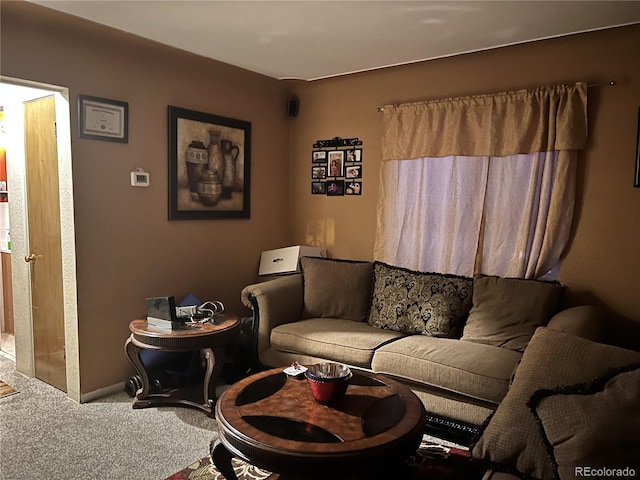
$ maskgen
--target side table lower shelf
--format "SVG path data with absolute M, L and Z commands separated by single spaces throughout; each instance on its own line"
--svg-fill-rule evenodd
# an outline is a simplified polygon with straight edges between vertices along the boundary
M 217 396 L 210 396 L 205 400 L 203 393 L 203 387 L 200 385 L 192 385 L 187 387 L 167 389 L 160 393 L 154 393 L 150 394 L 144 398 L 136 398 L 133 404 L 133 409 L 162 406 L 186 406 L 201 409 L 210 415 Z

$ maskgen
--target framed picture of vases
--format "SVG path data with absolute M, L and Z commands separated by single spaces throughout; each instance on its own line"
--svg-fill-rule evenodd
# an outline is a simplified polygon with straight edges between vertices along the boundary
M 251 122 L 244 121 L 177 107 L 168 106 L 169 144 L 169 220 L 196 220 L 226 218 L 250 218 L 250 212 Z

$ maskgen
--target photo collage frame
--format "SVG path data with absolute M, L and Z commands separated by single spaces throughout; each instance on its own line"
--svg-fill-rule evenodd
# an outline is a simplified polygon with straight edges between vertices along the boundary
M 311 160 L 311 194 L 316 195 L 336 196 L 355 195 L 362 195 L 363 155 L 362 142 L 357 139 L 343 139 L 337 137 L 331 140 L 319 140 L 312 146 L 318 150 L 312 151 Z

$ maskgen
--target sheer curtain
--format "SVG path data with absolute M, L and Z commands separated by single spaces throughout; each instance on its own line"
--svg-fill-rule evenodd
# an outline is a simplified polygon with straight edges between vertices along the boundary
M 409 161 L 389 161 L 384 164 L 384 180 L 381 184 L 382 195 L 388 200 L 378 209 L 378 233 L 384 232 L 376 243 L 384 246 L 384 252 L 379 252 L 376 258 L 391 264 L 422 271 L 433 271 L 445 273 L 472 272 L 476 256 L 467 254 L 476 251 L 482 218 L 483 204 L 474 200 L 484 195 L 489 158 L 450 156 L 434 160 L 426 158 Z
M 586 84 L 580 83 L 573 86 L 555 86 L 536 89 L 395 106 L 384 106 L 383 159 L 374 257 L 387 263 L 417 270 L 470 275 L 477 273 L 526 278 L 539 278 L 557 265 L 569 237 L 575 191 L 575 172 L 576 152 L 586 144 Z

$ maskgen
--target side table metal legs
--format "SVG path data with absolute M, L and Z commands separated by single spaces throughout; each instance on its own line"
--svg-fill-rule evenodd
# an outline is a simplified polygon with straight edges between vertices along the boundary
M 151 393 L 151 382 L 150 377 L 140 357 L 140 352 L 145 349 L 136 344 L 136 340 L 130 337 L 125 344 L 125 353 L 142 380 L 142 387 L 136 393 L 136 398 L 133 404 L 133 409 L 164 405 L 185 405 L 195 407 L 203 410 L 211 416 L 214 416 L 214 406 L 217 400 L 215 392 L 216 383 L 223 365 L 223 349 L 219 349 L 205 348 L 201 350 L 201 356 L 206 362 L 206 369 L 202 385 L 198 385 L 190 387 L 167 390 L 161 393 Z
M 217 399 L 215 392 L 215 381 L 212 380 L 219 377 L 219 373 L 221 369 L 222 363 L 221 361 L 216 362 L 216 357 L 213 350 L 210 348 L 206 348 L 200 351 L 202 356 L 206 361 L 206 370 L 204 378 L 203 392 L 204 398 L 204 404 L 208 406 L 211 412 L 213 412 L 214 405 Z
M 137 372 L 140 376 L 142 380 L 142 388 L 136 392 L 136 403 L 141 400 L 143 400 L 150 394 L 150 379 L 140 357 L 140 353 L 142 349 L 134 344 L 131 337 L 127 339 L 125 346 L 125 353 Z M 134 408 L 141 408 L 134 405 Z

